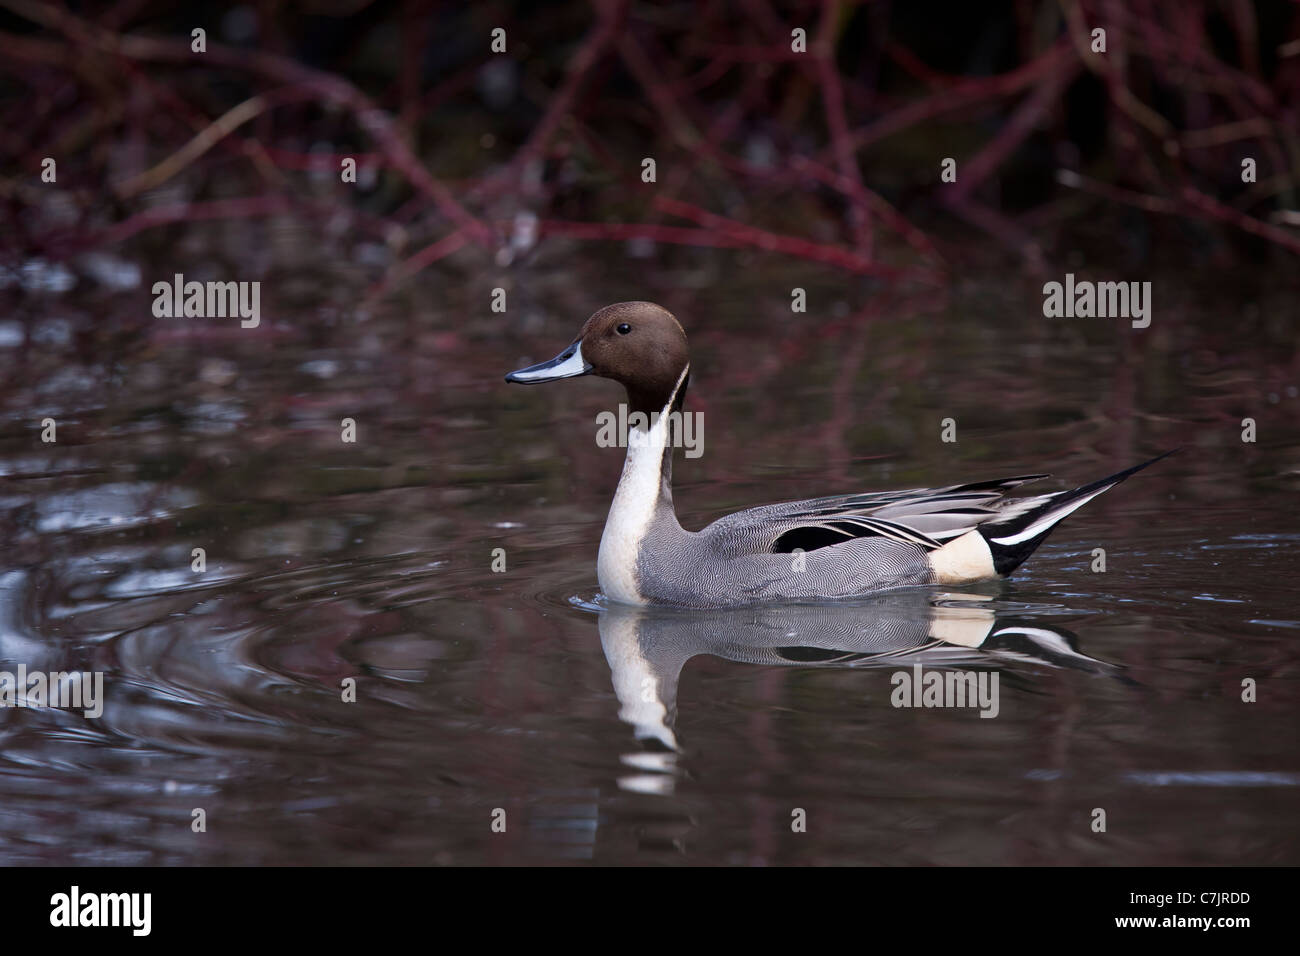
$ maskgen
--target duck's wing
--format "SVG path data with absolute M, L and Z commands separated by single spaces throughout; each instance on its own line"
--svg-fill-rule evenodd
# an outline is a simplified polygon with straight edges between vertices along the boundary
M 1037 505 L 1043 498 L 1005 499 L 1006 492 L 1047 475 L 1030 475 L 938 488 L 835 496 L 761 506 L 731 514 L 705 527 L 700 533 L 709 536 L 714 546 L 727 555 L 810 551 L 862 537 L 878 536 L 933 549 L 991 519 L 1007 517 Z

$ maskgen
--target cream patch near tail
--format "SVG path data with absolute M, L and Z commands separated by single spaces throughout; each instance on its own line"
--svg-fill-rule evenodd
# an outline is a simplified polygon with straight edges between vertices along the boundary
M 928 559 L 935 578 L 935 584 L 955 584 L 995 577 L 996 573 L 990 548 L 978 530 L 973 530 L 928 553 Z

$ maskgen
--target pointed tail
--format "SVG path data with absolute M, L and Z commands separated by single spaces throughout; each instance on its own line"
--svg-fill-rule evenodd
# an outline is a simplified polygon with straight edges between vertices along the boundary
M 1179 450 L 1175 449 L 1110 476 L 1073 490 L 1044 496 L 1036 504 L 1005 519 L 986 522 L 977 527 L 992 553 L 995 570 L 1000 575 L 1008 574 L 1025 561 L 1044 540 L 1057 523 L 1089 501 L 1107 491 L 1130 476 Z

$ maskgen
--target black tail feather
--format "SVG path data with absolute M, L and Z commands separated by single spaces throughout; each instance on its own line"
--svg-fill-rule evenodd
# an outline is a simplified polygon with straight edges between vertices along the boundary
M 1092 498 L 1110 489 L 1132 475 L 1179 450 L 1174 449 L 1152 459 L 1076 489 L 1051 495 L 1039 505 L 1005 520 L 986 522 L 978 527 L 992 554 L 995 570 L 1000 575 L 1008 574 L 1025 561 L 1046 538 L 1057 523 Z

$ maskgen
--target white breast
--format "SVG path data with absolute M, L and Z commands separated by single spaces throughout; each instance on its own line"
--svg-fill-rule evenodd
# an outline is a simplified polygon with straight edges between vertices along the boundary
M 646 600 L 638 588 L 636 573 L 637 560 L 649 529 L 661 489 L 663 460 L 668 434 L 668 418 L 662 415 L 648 431 L 629 427 L 627 454 L 623 470 L 601 539 L 598 557 L 598 578 L 602 592 L 609 598 L 627 604 L 646 604 Z

